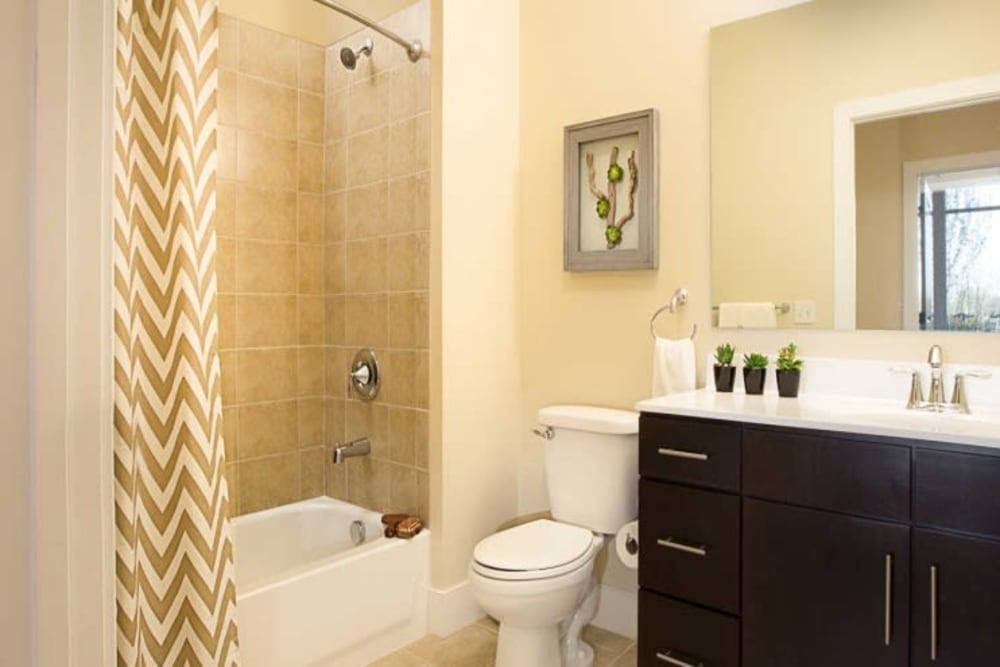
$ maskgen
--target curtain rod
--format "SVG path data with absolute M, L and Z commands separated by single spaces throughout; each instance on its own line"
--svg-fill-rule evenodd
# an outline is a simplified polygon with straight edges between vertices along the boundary
M 423 48 L 422 43 L 418 40 L 408 41 L 392 31 L 382 27 L 360 14 L 332 0 L 313 0 L 317 3 L 344 15 L 372 29 L 406 49 L 409 58 L 411 62 L 417 62 L 420 58 L 423 52 Z

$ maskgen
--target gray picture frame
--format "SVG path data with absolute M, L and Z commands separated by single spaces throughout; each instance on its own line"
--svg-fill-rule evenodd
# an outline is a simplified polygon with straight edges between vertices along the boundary
M 574 272 L 607 271 L 654 270 L 658 268 L 659 245 L 658 238 L 659 143 L 658 138 L 658 113 L 654 108 L 567 126 L 564 131 L 564 270 Z M 581 156 L 587 144 L 638 135 L 638 144 L 635 161 L 638 168 L 638 180 L 635 196 L 635 215 L 627 224 L 634 224 L 638 231 L 638 247 L 633 249 L 621 248 L 592 250 L 588 251 L 581 250 L 581 224 L 595 224 L 596 214 L 585 221 L 581 215 L 581 188 L 588 188 L 587 184 L 581 182 Z

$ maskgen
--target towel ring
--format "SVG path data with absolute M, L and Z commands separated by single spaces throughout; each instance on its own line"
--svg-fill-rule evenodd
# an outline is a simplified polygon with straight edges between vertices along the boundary
M 678 288 L 672 296 L 669 302 L 657 310 L 650 319 L 649 325 L 651 337 L 655 340 L 657 337 L 655 330 L 655 322 L 659 315 L 665 312 L 675 313 L 678 306 L 686 305 L 689 294 L 687 288 Z M 698 329 L 697 324 L 694 324 L 690 338 L 693 340 L 697 333 Z

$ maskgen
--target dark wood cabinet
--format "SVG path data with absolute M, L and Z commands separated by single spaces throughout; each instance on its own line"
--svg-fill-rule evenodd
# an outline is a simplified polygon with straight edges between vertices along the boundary
M 719 667 L 940 667 L 982 667 L 1000 665 L 1000 450 L 938 443 L 648 414 L 640 419 L 640 554 L 639 653 L 641 665 L 686 664 Z
M 882 667 L 905 667 L 908 663 L 909 530 L 908 526 L 747 499 L 744 506 L 743 575 L 743 666 L 748 667 L 786 667 L 794 664 L 815 667 L 841 667 L 845 665 L 878 665 Z
M 964 667 L 1000 664 L 1000 543 L 992 541 L 927 530 L 915 529 L 913 540 L 912 664 L 918 667 Z

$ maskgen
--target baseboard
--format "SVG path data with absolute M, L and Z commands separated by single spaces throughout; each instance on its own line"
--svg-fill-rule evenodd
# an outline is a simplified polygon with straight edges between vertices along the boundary
M 446 589 L 439 589 L 431 588 L 428 592 L 428 605 L 427 628 L 430 633 L 440 637 L 446 637 L 486 615 L 476 602 L 468 580 Z
M 637 591 L 633 591 L 602 585 L 597 612 L 592 624 L 601 628 L 632 639 L 637 638 Z

